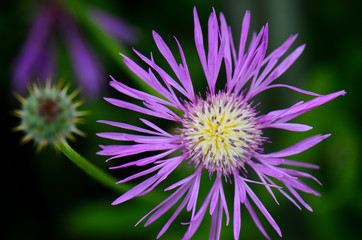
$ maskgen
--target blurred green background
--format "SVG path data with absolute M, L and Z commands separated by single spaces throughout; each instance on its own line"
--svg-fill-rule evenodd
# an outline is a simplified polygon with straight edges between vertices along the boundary
M 164 1 L 160 0 L 118 1 L 114 0 L 98 1 L 69 1 L 67 6 L 76 14 L 88 5 L 96 6 L 134 25 L 139 31 L 139 42 L 121 47 L 118 43 L 102 39 L 84 17 L 76 15 L 83 34 L 94 50 L 103 66 L 104 82 L 110 81 L 108 75 L 133 86 L 137 84 L 125 70 L 118 52 L 123 51 L 139 62 L 131 50 L 132 46 L 147 56 L 150 51 L 154 52 L 156 60 L 168 71 L 169 68 L 156 50 L 151 31 L 156 30 L 169 45 L 172 50 L 178 50 L 172 36 L 177 37 L 184 49 L 192 77 L 205 81 L 193 42 L 193 20 L 192 9 L 196 4 L 203 29 L 206 30 L 208 17 L 214 5 L 216 12 L 223 12 L 235 35 L 239 36 L 243 15 L 247 9 L 251 9 L 251 30 L 258 31 L 264 23 L 269 22 L 269 53 L 292 34 L 300 33 L 294 47 L 304 43 L 308 44 L 304 53 L 278 81 L 322 94 L 326 94 L 343 89 L 347 91 L 346 95 L 299 117 L 294 121 L 314 126 L 308 133 L 290 133 L 281 130 L 265 132 L 274 143 L 266 146 L 266 151 L 277 150 L 290 145 L 308 136 L 320 133 L 333 133 L 331 137 L 310 150 L 295 157 L 295 159 L 320 165 L 320 170 L 306 170 L 322 182 L 323 186 L 306 181 L 323 195 L 319 197 L 301 194 L 314 210 L 312 214 L 305 209 L 301 211 L 281 195 L 277 194 L 280 205 L 276 204 L 265 189 L 253 187 L 282 230 L 284 239 L 359 239 L 362 220 L 361 161 L 361 110 L 362 52 L 361 1 L 313 0 L 280 0 L 246 1 L 240 0 Z M 25 40 L 35 11 L 42 1 L 20 0 L 1 2 L 0 17 L 1 50 L 0 65 L 2 76 L 1 84 L 2 120 L 3 151 L 1 170 L 3 230 L 0 235 L 2 239 L 154 239 L 166 220 L 165 216 L 146 228 L 133 225 L 154 206 L 143 197 L 129 201 L 119 206 L 111 206 L 111 202 L 119 196 L 100 185 L 79 169 L 60 153 L 55 153 L 50 147 L 37 154 L 32 143 L 23 146 L 19 143 L 23 133 L 10 131 L 20 122 L 10 111 L 20 107 L 10 90 L 11 67 Z M 86 138 L 79 138 L 71 144 L 78 152 L 94 163 L 120 179 L 129 174 L 129 170 L 124 171 L 108 170 L 108 167 L 122 163 L 123 159 L 115 160 L 105 163 L 105 158 L 95 154 L 99 149 L 98 145 L 112 143 L 94 136 L 97 132 L 118 130 L 95 122 L 100 119 L 118 121 L 137 122 L 140 115 L 119 109 L 108 104 L 100 97 L 96 99 L 85 98 L 82 109 L 91 111 L 79 128 L 88 134 Z M 309 100 L 307 96 L 283 89 L 267 91 L 258 100 L 263 101 L 262 112 L 289 106 L 300 100 Z M 264 239 L 247 212 L 242 209 L 241 239 Z M 182 237 L 186 228 L 178 223 L 188 220 L 188 214 L 182 214 L 161 239 L 177 239 Z M 59 62 L 57 77 L 64 76 L 77 87 L 69 62 L 63 60 Z M 210 216 L 206 214 L 205 220 L 193 239 L 208 239 Z M 261 215 L 261 221 L 273 240 L 280 238 Z M 232 222 L 222 230 L 222 239 L 232 239 Z M 101 95 L 111 97 L 124 97 L 108 86 Z M 229 196 L 229 211 L 232 212 L 233 187 L 224 185 Z M 171 176 L 159 190 L 175 181 Z M 195 85 L 200 89 L 204 88 L 203 82 Z

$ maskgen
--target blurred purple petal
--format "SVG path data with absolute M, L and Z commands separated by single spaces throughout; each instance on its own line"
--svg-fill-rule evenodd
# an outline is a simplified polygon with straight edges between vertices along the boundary
M 96 95 L 100 92 L 102 85 L 103 87 L 104 78 L 101 70 L 100 65 L 97 61 L 94 55 L 83 40 L 74 23 L 66 19 L 63 19 L 62 24 L 63 29 L 68 45 L 69 54 L 71 55 L 71 59 L 73 63 L 73 67 L 82 88 L 87 94 L 91 96 Z
M 36 15 L 36 17 L 28 35 L 27 39 L 15 61 L 13 69 L 14 75 L 13 77 L 12 88 L 18 91 L 23 92 L 26 88 L 26 82 L 32 80 L 33 77 L 42 77 L 41 75 L 45 72 L 51 69 L 51 64 L 43 61 L 47 58 L 46 54 L 49 50 L 46 50 L 47 44 L 51 30 L 54 24 L 49 12 L 48 13 L 47 8 L 42 8 Z M 40 69 L 41 74 L 34 71 L 34 67 L 36 69 Z M 46 75 L 51 73 L 45 73 Z
M 137 42 L 139 33 L 138 32 L 134 26 L 132 26 L 124 21 L 115 16 L 112 15 L 107 12 L 93 6 L 88 8 L 89 12 L 89 16 L 92 22 L 100 28 L 108 32 L 113 36 L 124 42 L 133 43 Z

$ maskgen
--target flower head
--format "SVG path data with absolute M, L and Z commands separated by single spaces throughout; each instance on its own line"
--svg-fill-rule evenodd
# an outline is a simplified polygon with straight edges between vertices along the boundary
M 235 48 L 230 29 L 221 12 L 219 22 L 215 10 L 211 13 L 208 23 L 208 49 L 206 54 L 200 22 L 195 7 L 194 12 L 194 32 L 196 49 L 206 78 L 208 89 L 204 97 L 195 95 L 192 78 L 189 72 L 185 56 L 180 44 L 176 39 L 182 63 L 177 62 L 168 46 L 157 33 L 152 32 L 157 47 L 172 69 L 176 79 L 172 77 L 156 64 L 153 57 L 148 58 L 135 50 L 136 54 L 149 66 L 148 72 L 126 56 L 122 55 L 128 68 L 160 94 L 162 98 L 132 88 L 112 78 L 110 85 L 120 92 L 142 102 L 143 106 L 121 100 L 110 98 L 104 98 L 113 105 L 155 117 L 169 120 L 178 124 L 178 133 L 170 133 L 148 120 L 140 119 L 148 128 L 139 127 L 125 123 L 106 121 L 98 121 L 123 129 L 132 130 L 140 134 L 134 134 L 113 132 L 99 133 L 100 137 L 133 143 L 129 145 L 115 145 L 101 146 L 102 150 L 97 154 L 111 156 L 109 160 L 147 152 L 162 151 L 112 168 L 149 165 L 149 168 L 118 182 L 121 183 L 150 174 L 152 175 L 115 200 L 113 204 L 118 204 L 151 191 L 177 168 L 182 168 L 181 163 L 185 161 L 195 169 L 191 175 L 173 184 L 164 190 L 175 190 L 172 194 L 142 218 L 140 222 L 147 218 L 145 225 L 152 223 L 182 199 L 176 210 L 161 230 L 158 237 L 162 235 L 184 208 L 192 213 L 184 239 L 191 238 L 201 223 L 208 208 L 211 216 L 210 239 L 220 238 L 223 214 L 226 216 L 226 226 L 229 222 L 228 200 L 223 192 L 224 185 L 232 184 L 234 188 L 233 207 L 233 230 L 235 239 L 239 239 L 240 227 L 240 204 L 244 205 L 257 226 L 266 238 L 269 238 L 260 221 L 251 203 L 253 202 L 280 236 L 281 232 L 277 224 L 252 189 L 253 184 L 262 184 L 276 201 L 275 191 L 280 192 L 299 208 L 299 203 L 311 211 L 311 207 L 301 198 L 298 191 L 319 195 L 317 192 L 302 182 L 300 178 L 310 178 L 319 181 L 307 173 L 288 168 L 288 166 L 298 166 L 308 168 L 319 168 L 315 165 L 291 160 L 288 157 L 303 152 L 330 136 L 330 134 L 309 137 L 289 147 L 273 153 L 263 153 L 263 146 L 267 138 L 262 131 L 267 128 L 278 128 L 297 132 L 311 130 L 309 126 L 288 121 L 345 93 L 342 91 L 326 95 L 321 95 L 284 84 L 274 84 L 274 80 L 284 73 L 303 51 L 304 45 L 300 46 L 282 60 L 280 60 L 296 39 L 296 35 L 292 35 L 278 48 L 267 56 L 268 24 L 264 26 L 258 34 L 254 34 L 247 48 L 246 42 L 249 29 L 250 13 L 246 12 L 242 26 L 239 49 Z M 308 102 L 299 102 L 286 109 L 277 110 L 262 114 L 257 111 L 258 105 L 253 103 L 253 97 L 265 90 L 277 87 L 282 87 L 316 97 Z M 208 172 L 213 184 L 206 197 L 200 197 L 199 192 L 202 172 Z M 225 89 L 216 90 L 221 65 L 225 67 L 226 77 Z M 255 172 L 258 179 L 251 179 L 251 172 Z M 197 205 L 198 198 L 202 204 Z
M 68 95 L 69 86 L 62 87 L 60 84 L 57 86 L 52 86 L 49 79 L 45 86 L 33 84 L 31 87 L 29 84 L 29 97 L 24 98 L 19 95 L 16 95 L 22 105 L 20 110 L 15 111 L 15 113 L 21 120 L 20 125 L 14 130 L 24 131 L 25 135 L 22 140 L 23 144 L 33 139 L 38 146 L 38 150 L 40 150 L 49 144 L 55 146 L 59 143 L 66 140 L 68 138 L 74 140 L 73 133 L 83 135 L 85 134 L 76 127 L 76 123 L 81 122 L 81 117 L 87 112 L 81 111 L 77 111 L 77 107 L 81 105 L 81 101 L 73 102 L 73 100 L 79 91 L 75 91 Z

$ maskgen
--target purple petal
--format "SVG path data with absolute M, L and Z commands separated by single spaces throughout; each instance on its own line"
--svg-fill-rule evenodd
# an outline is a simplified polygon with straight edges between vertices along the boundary
M 124 179 L 117 182 L 117 184 L 119 184 L 124 183 L 129 181 L 143 176 L 151 173 L 164 167 L 167 164 L 158 164 L 151 168 L 149 168 L 143 171 L 139 172 Z M 154 181 L 155 182 L 157 179 Z
M 147 102 L 143 102 L 143 103 L 146 107 L 152 111 L 157 112 L 158 112 L 165 115 L 169 117 L 169 119 L 173 119 L 175 121 L 182 122 L 183 120 L 181 117 L 174 112 L 168 108 L 160 104 L 150 101 Z
M 296 197 L 299 202 L 307 209 L 312 212 L 313 212 L 313 210 L 301 197 L 293 188 L 288 185 L 286 185 L 286 186 L 291 193 L 292 193 L 294 197 Z
M 172 171 L 187 157 L 184 155 L 180 155 L 182 156 L 176 156 L 176 157 L 165 160 L 162 160 L 167 163 L 157 174 L 157 175 L 161 175 L 163 177 L 167 175 L 168 175 L 168 173 Z
M 162 85 L 150 69 L 149 70 L 149 75 L 151 80 L 160 90 L 159 92 L 171 102 L 174 103 L 175 107 L 183 111 L 185 110 L 184 106 L 181 104 L 179 100 L 171 86 L 173 84 L 174 87 L 183 94 L 187 97 L 187 94 L 184 89 L 180 86 L 169 76 L 160 68 L 156 65 L 154 65 L 154 69 L 155 67 L 160 73 L 161 77 L 166 85 L 168 89 L 164 88 Z
M 250 67 L 251 69 L 250 75 L 252 71 L 254 76 L 251 83 L 250 90 L 248 94 L 253 91 L 254 91 L 255 86 L 257 86 L 256 83 L 260 69 L 261 69 L 266 52 L 268 43 L 268 24 L 266 24 L 263 32 L 263 36 L 262 41 L 258 49 L 256 50 L 258 51 L 253 62 Z M 255 61 L 255 66 L 254 64 Z
M 133 141 L 137 143 L 152 143 L 159 144 L 170 143 L 174 141 L 172 138 L 168 137 L 152 136 L 138 135 L 122 133 L 114 132 L 105 132 L 103 133 L 97 133 L 96 135 L 100 137 L 121 141 Z
M 143 81 L 156 91 L 158 92 L 172 103 L 175 105 L 173 106 L 180 108 L 182 111 L 183 109 L 177 98 L 170 88 L 168 90 L 164 87 L 160 83 L 152 73 L 151 71 L 148 72 L 146 71 L 138 65 L 132 60 L 126 56 L 120 53 L 120 54 L 123 58 L 124 62 L 129 69 L 134 73 Z M 151 62 L 151 61 L 136 51 L 135 51 L 137 55 L 141 57 L 142 60 L 147 62 L 149 64 L 154 65 L 156 66 L 151 66 L 158 69 L 159 71 L 159 67 Z M 167 81 L 166 86 L 168 83 Z M 182 89 L 179 90 L 182 91 Z
M 222 41 L 225 41 L 226 43 L 224 46 L 224 52 L 223 50 L 224 55 L 224 59 L 226 72 L 227 78 L 227 86 L 230 81 L 231 81 L 232 77 L 232 60 L 230 44 L 230 33 L 227 25 L 226 20 L 223 14 L 221 12 L 220 15 L 220 19 L 221 27 L 220 25 L 221 31 L 221 35 Z
M 124 123 L 117 122 L 104 120 L 98 120 L 97 122 L 106 124 L 117 127 L 121 128 L 135 131 L 140 132 L 146 133 L 154 135 L 163 135 L 163 134 L 156 132 L 145 129 L 128 124 Z
M 183 196 L 187 189 L 186 187 L 182 187 L 179 193 L 172 198 L 166 203 L 151 215 L 147 221 L 144 226 L 148 226 L 160 217 L 166 212 L 173 206 L 176 204 L 179 199 Z M 181 211 L 184 206 L 189 198 L 189 196 L 187 197 L 185 197 L 184 202 L 186 199 L 186 201 L 183 206 L 179 211 Z M 161 235 L 162 235 L 165 230 L 166 232 L 167 228 L 163 231 L 161 230 L 162 231 L 158 234 Z M 172 222 L 168 223 L 171 224 Z M 182 207 L 182 204 L 181 205 Z M 171 218 L 172 220 L 172 217 Z M 167 226 L 167 223 L 166 224 Z
M 151 168 L 141 172 L 133 175 L 116 183 L 122 183 L 145 175 L 160 169 L 157 174 L 142 182 L 121 196 L 112 203 L 113 205 L 121 203 L 130 199 L 136 196 L 140 196 L 145 194 L 151 191 L 171 173 L 183 160 L 185 156 L 180 156 L 172 158 L 166 160 L 162 163 Z
M 259 209 L 267 219 L 269 222 L 279 235 L 280 236 L 282 236 L 281 232 L 279 227 L 275 221 L 264 206 L 255 194 L 250 188 L 247 184 L 242 181 L 241 183 L 242 183 L 245 189 L 250 197 L 257 206 Z M 245 203 L 246 205 L 246 202 Z
M 192 187 L 191 189 L 191 193 L 192 193 L 188 204 L 187 207 L 187 211 L 189 211 L 192 209 L 193 209 L 192 216 L 193 217 L 195 213 L 197 200 L 199 191 L 200 184 L 200 180 L 202 171 L 203 168 L 201 166 L 196 170 L 195 175 L 196 176 Z
M 272 84 L 274 85 L 270 85 L 264 88 L 262 91 L 266 90 L 271 88 L 280 87 L 288 88 L 297 92 L 299 92 L 307 95 L 316 96 L 318 97 L 322 95 L 312 92 L 308 91 L 292 86 L 284 84 Z M 260 93 L 260 92 L 261 91 L 257 92 Z
M 112 80 L 110 83 L 110 85 L 118 91 L 129 96 L 134 98 L 137 99 L 145 101 L 151 101 L 163 104 L 164 105 L 166 105 L 176 107 L 175 105 L 171 103 L 160 98 L 154 96 L 150 94 L 134 89 L 124 84 L 119 82 L 116 80 L 111 76 L 110 76 Z
M 272 82 L 286 71 L 295 61 L 300 55 L 303 51 L 305 47 L 305 45 L 302 45 L 295 50 L 278 65 L 270 74 L 258 87 L 253 94 L 253 96 L 264 89 Z
M 157 239 L 163 235 L 163 234 L 169 227 L 185 206 L 187 202 L 190 197 L 190 191 L 188 194 L 176 210 L 171 217 L 166 223 L 158 234 L 157 237 Z
M 13 66 L 14 78 L 12 84 L 14 89 L 18 91 L 22 92 L 26 90 L 26 81 L 31 77 L 33 69 L 42 52 L 47 44 L 47 40 L 51 32 L 53 26 L 53 22 L 50 14 L 46 7 L 36 14 L 36 17 L 28 35 L 27 39 L 15 61 L 14 68 Z
M 136 223 L 136 226 L 151 214 L 164 205 L 176 196 L 178 197 L 181 194 L 181 196 L 186 192 L 190 184 L 186 184 L 184 185 L 178 189 L 153 209 L 143 217 Z M 181 191 L 182 193 L 180 193 Z
M 161 77 L 165 83 L 165 84 L 169 86 L 170 85 L 172 86 L 185 96 L 187 97 L 188 95 L 186 91 L 171 77 L 160 67 L 152 60 L 154 59 L 149 59 L 142 54 L 135 50 L 134 51 L 139 57 L 156 71 Z M 149 75 L 151 78 L 151 73 L 149 70 Z M 168 87 L 169 92 L 171 92 L 171 89 Z M 155 78 L 157 77 L 153 76 L 155 80 L 157 79 Z
M 152 31 L 153 37 L 156 44 L 160 52 L 167 61 L 170 66 L 175 73 L 179 80 L 180 79 L 181 79 L 179 71 L 178 65 L 171 51 L 167 45 L 158 33 L 154 31 Z
M 294 123 L 275 123 L 271 124 L 263 126 L 263 128 L 277 128 L 291 131 L 302 132 L 307 131 L 312 129 L 312 127 L 307 125 Z
M 132 43 L 136 42 L 137 36 L 137 31 L 134 27 L 115 16 L 111 15 L 107 12 L 95 7 L 89 7 L 90 19 L 91 21 L 99 27 L 108 32 L 122 41 L 124 41 Z
M 215 86 L 219 69 L 218 58 L 218 51 L 219 29 L 216 14 L 214 10 L 213 11 L 210 15 L 208 23 L 208 54 L 207 58 L 208 72 L 204 74 L 206 74 L 208 84 L 211 95 L 215 93 Z
M 266 115 L 262 117 L 263 121 L 270 122 L 272 121 L 277 122 L 285 122 L 290 120 L 312 109 L 332 100 L 337 97 L 343 95 L 345 95 L 346 92 L 342 90 L 342 91 L 337 92 L 319 97 L 313 99 L 307 102 L 303 103 L 296 104 L 290 108 L 271 112 Z
M 259 46 L 259 43 L 263 36 L 265 32 L 265 27 L 262 27 L 262 28 L 258 35 L 254 37 L 245 56 L 241 59 L 238 59 L 238 61 L 236 64 L 234 72 L 233 81 L 232 87 L 236 85 L 236 90 L 234 90 L 234 93 L 238 93 L 243 87 L 251 77 L 255 69 L 255 67 L 260 60 L 261 53 L 260 48 L 264 48 Z
M 211 199 L 210 206 L 210 214 L 211 216 L 214 212 L 219 202 L 219 191 L 214 191 L 214 192 Z M 221 178 L 219 174 L 218 175 L 215 181 L 216 186 L 214 187 L 217 189 L 221 188 L 220 187 L 221 184 L 222 186 L 221 179 Z
M 222 208 L 224 209 L 226 217 L 227 217 L 226 225 L 230 224 L 229 223 L 229 214 L 227 204 L 225 198 L 225 196 L 222 184 L 220 184 L 220 188 L 219 189 L 220 193 L 220 197 Z
M 258 79 L 256 82 L 256 86 L 259 86 L 260 84 L 270 72 L 274 67 L 278 61 L 281 56 L 286 52 L 295 40 L 297 37 L 297 35 L 291 35 L 281 46 L 276 49 L 267 57 L 263 60 L 263 64 L 261 65 L 266 65 L 264 64 L 268 63 L 266 67 L 265 67 L 263 71 L 258 78 Z
M 298 190 L 303 191 L 303 192 L 312 194 L 316 196 L 321 196 L 321 194 L 314 190 L 297 178 L 293 177 L 294 178 L 289 177 L 292 175 L 287 175 L 290 176 L 283 179 L 282 178 L 283 183 L 287 186 L 288 185 Z
M 149 121 L 145 119 L 140 118 L 140 119 L 143 123 L 157 131 L 163 135 L 166 136 L 172 137 L 172 135 L 162 129 L 156 125 Z
M 248 199 L 246 199 L 245 203 L 244 203 L 254 222 L 260 231 L 266 238 L 270 240 L 270 238 L 267 234 L 258 217 L 251 205 Z
M 216 234 L 216 240 L 219 240 L 220 238 L 222 225 L 223 209 L 224 209 L 223 206 L 225 206 L 220 203 L 219 211 L 218 216 L 219 216 L 218 219 L 218 226 Z M 228 218 L 228 215 L 227 216 Z M 228 223 L 228 220 L 227 221 Z
M 215 190 L 216 186 L 216 182 L 215 182 L 212 187 L 208 194 L 199 210 L 196 215 L 192 218 L 189 226 L 187 231 L 182 239 L 190 239 L 194 234 L 198 228 L 205 214 L 211 198 Z
M 176 145 L 172 144 L 156 144 L 158 145 L 152 144 L 137 144 L 133 145 L 110 145 L 106 146 L 100 145 L 100 146 L 103 150 L 97 152 L 98 155 L 102 155 L 115 156 L 111 158 L 107 160 L 107 161 L 111 159 L 123 157 L 141 153 L 149 151 L 154 151 L 179 148 Z
M 196 101 L 195 97 L 194 92 L 193 84 L 191 78 L 186 61 L 186 59 L 181 46 L 177 39 L 175 38 L 176 41 L 178 46 L 181 57 L 183 64 L 182 68 L 180 65 L 180 71 L 183 71 L 182 77 L 183 78 L 179 79 L 184 81 L 181 81 L 189 96 L 188 98 L 192 101 Z
M 153 85 L 150 79 L 148 72 L 146 71 L 138 65 L 132 60 L 125 55 L 121 53 L 119 53 L 123 58 L 123 60 L 127 67 L 134 73 L 142 80 L 146 83 L 151 87 L 157 91 L 157 86 Z
M 250 11 L 246 11 L 243 19 L 241 33 L 240 41 L 239 46 L 239 50 L 238 57 L 239 59 L 243 56 L 245 48 L 245 46 L 249 30 L 250 20 Z
M 302 162 L 290 160 L 284 159 L 283 162 L 283 164 L 293 166 L 303 167 L 308 168 L 315 169 L 319 169 L 319 166 L 314 164 Z
M 284 191 L 282 189 L 278 189 L 279 193 L 280 192 L 289 200 L 300 210 L 301 210 L 301 208 L 294 199 L 290 196 Z M 274 184 L 275 184 L 270 178 L 264 175 L 264 177 L 269 183 Z
M 156 112 L 146 108 L 141 107 L 135 104 L 127 102 L 122 100 L 111 98 L 105 98 L 107 97 L 103 98 L 110 103 L 116 106 L 134 111 L 140 112 L 148 115 L 166 119 L 170 120 L 177 121 L 177 120 L 167 114 L 162 113 L 160 112 Z
M 219 217 L 218 215 L 218 211 L 219 213 L 218 209 L 215 209 L 215 211 L 213 211 L 212 216 L 210 229 L 209 236 L 209 240 L 215 240 L 216 226 L 218 218 L 223 218 L 221 217 L 223 216 Z M 223 209 L 219 207 L 219 206 L 217 207 L 221 209 Z
M 134 165 L 139 166 L 143 166 L 148 164 L 153 163 L 158 160 L 170 154 L 175 151 L 177 150 L 175 149 L 171 149 L 171 150 L 164 152 L 163 153 L 148 157 L 144 158 L 134 161 L 117 166 L 110 167 L 109 169 L 117 169 L 132 166 Z
M 289 156 L 297 154 L 302 152 L 312 147 L 320 142 L 325 139 L 329 137 L 332 134 L 328 134 L 324 135 L 316 135 L 305 139 L 291 146 L 280 151 L 268 154 L 264 154 L 263 156 L 269 158 L 267 157 L 271 157 L 276 158 Z
M 249 162 L 249 165 L 256 171 L 261 172 L 265 174 L 274 178 L 279 179 L 283 178 L 285 175 L 285 173 L 281 171 L 278 171 L 277 168 L 273 168 L 272 166 L 264 164 L 260 164 Z
M 76 74 L 82 88 L 89 96 L 93 96 L 97 95 L 100 91 L 103 84 L 102 69 L 101 71 L 100 65 L 97 61 L 95 56 L 91 50 L 87 47 L 80 34 L 76 28 L 74 23 L 70 19 L 62 18 L 62 25 L 68 45 L 69 54 L 71 55 L 71 59 L 73 63 L 74 70 Z
M 264 174 L 263 174 L 258 171 L 256 171 L 257 174 L 260 179 L 265 187 L 266 187 L 267 190 L 273 198 L 278 205 L 279 205 L 279 203 L 276 198 L 276 197 L 273 192 L 271 188 L 266 181 L 264 177 Z
M 240 182 L 240 180 L 238 179 L 236 174 L 234 172 L 234 177 L 235 181 L 234 184 L 235 184 L 234 203 L 233 223 L 233 229 L 234 239 L 239 239 L 241 223 L 240 210 L 240 194 L 239 189 L 240 189 L 239 185 L 241 185 Z
M 152 184 L 158 179 L 158 176 L 152 176 L 152 177 L 144 181 L 137 185 L 127 192 L 122 195 L 113 202 L 112 205 L 116 205 L 126 201 L 138 195 Z
M 278 60 L 281 56 L 285 54 L 285 53 L 290 47 L 294 42 L 298 36 L 298 34 L 294 34 L 296 35 L 291 35 L 283 44 L 276 49 L 264 59 L 264 63 L 268 62 L 272 59 L 274 59 Z M 267 72 L 266 74 L 270 71 L 265 71 Z
M 316 178 L 313 176 L 307 173 L 299 171 L 293 169 L 289 169 L 281 168 L 281 169 L 288 174 L 291 174 L 297 176 L 313 179 L 315 181 L 319 184 L 322 185 L 320 181 Z
M 205 51 L 204 47 L 202 30 L 200 24 L 196 8 L 195 6 L 193 10 L 194 18 L 194 32 L 195 44 L 199 57 L 201 64 L 206 75 L 208 80 L 208 78 L 207 73 L 209 72 L 208 69 L 208 67 L 206 59 Z

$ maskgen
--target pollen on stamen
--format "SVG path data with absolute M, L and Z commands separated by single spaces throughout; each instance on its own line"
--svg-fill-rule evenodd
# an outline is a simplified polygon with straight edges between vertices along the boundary
M 261 132 L 257 121 L 254 110 L 242 97 L 238 96 L 228 95 L 223 92 L 213 96 L 209 96 L 206 100 L 201 99 L 195 104 L 190 104 L 187 108 L 184 118 L 182 132 L 183 143 L 185 146 L 185 150 L 189 155 L 191 164 L 201 165 L 211 173 L 216 172 L 220 172 L 226 176 L 236 169 L 243 168 L 245 162 L 252 157 L 257 150 L 262 141 Z

